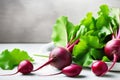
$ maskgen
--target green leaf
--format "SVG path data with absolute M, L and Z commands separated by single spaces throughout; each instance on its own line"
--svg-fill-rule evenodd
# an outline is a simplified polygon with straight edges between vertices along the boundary
M 109 27 L 109 25 L 110 19 L 106 19 L 104 16 L 100 16 L 97 18 L 96 25 L 98 29 L 100 29 L 104 26 Z
M 101 43 L 107 44 L 106 43 L 107 41 L 105 41 L 107 37 L 108 40 L 111 40 L 109 39 L 108 38 L 108 37 L 111 33 L 111 31 L 107 28 L 104 26 L 99 30 L 98 30 L 97 34 L 98 33 L 97 37 L 98 36 L 100 44 Z
M 16 66 L 17 65 L 23 60 L 27 60 L 34 61 L 28 54 L 26 51 L 15 48 L 16 49 L 13 49 L 10 53 L 11 56 L 14 57 L 15 61 Z
M 110 58 L 109 60 L 107 56 L 103 56 L 102 61 L 106 62 L 110 62 L 111 61 Z
M 15 49 L 17 48 L 13 49 L 12 51 L 8 51 L 8 49 L 7 49 L 3 51 L 2 52 L 0 55 L 0 67 L 5 70 L 8 69 L 12 69 L 18 65 L 22 60 L 30 60 L 31 62 L 34 61 L 28 54 L 27 52 L 22 50 L 22 51 L 19 49 Z
M 104 55 L 105 55 L 103 49 L 99 49 L 91 48 L 89 52 L 91 56 L 94 60 L 101 60 Z
M 94 60 L 90 55 L 88 52 L 83 58 L 84 60 L 83 66 L 86 67 L 88 67 L 90 64 L 91 66 L 91 64 Z
M 75 25 L 71 31 L 70 33 L 70 37 L 69 44 L 71 44 L 79 38 L 79 36 L 77 34 L 80 27 L 79 25 Z
M 111 24 L 113 32 L 116 31 L 120 24 L 120 9 L 118 8 L 111 8 L 110 14 L 111 20 Z
M 86 27 L 83 25 L 82 24 L 76 34 L 76 39 L 80 38 L 80 37 L 86 33 L 87 31 Z
M 94 17 L 93 17 L 91 12 L 89 12 L 85 15 L 87 16 L 82 20 L 81 19 L 80 25 L 84 25 L 87 29 L 88 30 L 94 29 L 95 27 L 95 21 Z
M 120 13 L 120 9 L 118 8 L 109 8 L 108 5 L 105 4 L 100 6 L 100 10 L 98 12 L 98 17 L 96 23 L 96 27 L 100 29 L 101 28 L 104 26 L 110 30 L 112 34 L 113 32 L 114 34 L 114 30 L 115 32 L 118 27 L 119 27 L 120 23 L 120 18 L 119 17 Z
M 76 57 L 73 58 L 73 61 L 78 64 L 84 66 L 82 67 L 87 67 L 94 61 L 89 52 L 85 52 L 87 53 L 84 53 L 84 56 L 80 56 Z
M 110 26 L 109 25 L 111 21 L 110 13 L 110 9 L 109 9 L 108 5 L 104 5 L 106 4 L 100 6 L 100 10 L 98 12 L 98 17 L 96 22 L 96 26 L 99 30 L 100 29 L 104 26 L 105 26 L 110 29 Z
M 86 42 L 81 40 L 78 44 L 74 46 L 73 51 L 73 53 L 72 53 L 74 57 L 81 57 L 85 55 L 88 49 L 88 46 Z
M 97 49 L 90 47 L 88 47 L 87 43 L 83 41 L 81 42 L 79 42 L 78 45 L 75 46 L 73 50 L 73 61 L 76 63 L 85 67 L 87 67 L 95 60 L 101 60 L 104 55 L 104 53 L 102 49 Z
M 101 48 L 105 45 L 101 43 L 100 44 L 99 38 L 97 36 L 85 35 L 87 36 L 83 36 L 82 39 L 82 40 L 86 41 L 86 42 L 89 47 L 96 48 Z
M 57 46 L 65 46 L 70 40 L 71 39 L 70 34 L 74 26 L 71 22 L 69 22 L 67 17 L 64 16 L 60 16 L 62 17 L 58 18 L 53 28 L 52 39 L 52 40 L 55 44 Z
M 100 9 L 98 13 L 100 15 L 108 16 L 110 12 L 110 10 L 108 6 L 109 5 L 103 4 L 100 6 Z
M 0 67 L 3 69 L 13 69 L 15 65 L 14 64 L 14 60 L 12 56 L 11 56 L 9 51 L 7 49 L 3 51 L 0 55 Z

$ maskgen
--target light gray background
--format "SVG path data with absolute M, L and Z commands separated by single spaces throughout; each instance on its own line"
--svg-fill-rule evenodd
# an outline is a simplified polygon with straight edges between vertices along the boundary
M 56 20 L 59 16 L 68 16 L 69 20 L 76 24 L 77 23 L 79 23 L 80 19 L 84 17 L 87 11 L 94 11 L 98 10 L 99 6 L 102 4 L 107 4 L 110 6 L 115 7 L 119 7 L 120 9 L 120 0 L 0 0 L 0 42 L 50 42 L 51 40 L 51 38 L 52 28 Z

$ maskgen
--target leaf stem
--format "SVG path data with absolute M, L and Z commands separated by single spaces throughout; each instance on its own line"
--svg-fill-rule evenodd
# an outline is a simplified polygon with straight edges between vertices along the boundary
M 34 56 L 43 57 L 47 58 L 50 57 L 46 55 L 34 54 Z
M 51 76 L 58 75 L 62 73 L 62 71 L 54 74 L 43 75 L 39 75 L 42 76 Z
M 108 71 L 110 71 L 113 67 L 117 61 L 117 59 L 118 59 L 116 54 L 114 53 L 113 57 L 114 55 L 113 64 L 109 67 Z
M 120 28 L 119 26 L 118 31 L 116 37 L 116 39 L 120 39 Z
M 78 38 L 75 42 L 68 47 L 67 48 L 71 53 L 72 51 L 74 46 L 79 43 L 79 39 Z
M 11 74 L 4 74 L 0 75 L 1 76 L 9 76 L 17 74 L 19 71 L 16 72 Z

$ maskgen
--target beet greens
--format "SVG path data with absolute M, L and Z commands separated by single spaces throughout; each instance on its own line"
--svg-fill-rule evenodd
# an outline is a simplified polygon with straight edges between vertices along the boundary
M 73 48 L 71 53 L 72 53 L 73 62 L 77 63 L 78 64 L 84 66 L 82 67 L 87 67 L 95 60 L 105 60 L 104 58 L 106 57 L 113 61 L 114 62 L 112 66 L 108 69 L 108 71 L 111 70 L 111 69 L 115 63 L 115 62 L 119 60 L 118 56 L 119 58 L 119 48 L 116 50 L 112 51 L 112 54 L 111 53 L 111 50 L 107 49 L 107 45 L 112 38 L 118 38 L 120 37 L 120 31 L 117 31 L 120 23 L 120 18 L 119 20 L 120 14 L 120 10 L 117 8 L 109 8 L 109 6 L 105 4 L 101 5 L 99 10 L 97 13 L 98 16 L 96 17 L 95 18 L 91 12 L 89 12 L 87 13 L 85 18 L 82 19 L 79 24 L 75 25 L 68 21 L 67 17 L 63 16 L 59 18 L 58 19 L 53 29 L 52 38 L 53 43 L 54 41 L 55 46 L 59 46 L 60 45 L 64 46 L 68 46 L 70 45 L 78 39 L 80 40 Z M 119 44 L 119 40 L 116 40 L 114 39 L 114 44 Z M 114 35 L 117 33 L 119 35 Z M 105 51 L 104 48 L 104 47 L 106 47 Z M 113 57 L 113 56 L 115 57 L 114 60 Z M 108 55 L 110 54 L 112 55 Z M 103 75 L 102 73 L 101 75 Z M 115 49 L 115 46 L 114 47 Z
M 99 60 L 92 64 L 91 68 L 94 74 L 98 76 L 102 76 L 106 74 L 105 73 L 111 70 L 117 61 L 120 61 L 120 27 L 119 29 L 120 22 L 120 18 L 119 20 L 120 14 L 120 10 L 118 9 L 110 8 L 105 4 L 104 4 L 100 6 L 100 9 L 97 13 L 98 17 L 94 17 L 92 13 L 90 12 L 87 13 L 85 18 L 82 19 L 79 24 L 75 25 L 72 22 L 68 21 L 68 18 L 64 16 L 58 18 L 53 28 L 52 39 L 53 43 L 54 41 L 55 48 L 50 52 L 48 61 L 39 67 L 33 70 L 33 66 L 32 63 L 27 60 L 21 62 L 18 66 L 18 71 L 12 74 L 5 74 L 8 75 L 13 75 L 18 73 L 19 72 L 23 74 L 28 74 L 32 72 L 34 72 L 41 69 L 49 64 L 60 70 L 61 70 L 61 72 L 56 74 L 60 74 L 62 73 L 68 76 L 73 77 L 78 76 L 82 69 L 82 67 L 87 67 L 95 60 Z M 113 60 L 113 64 L 108 68 L 107 64 L 105 62 L 101 61 L 104 56 L 105 56 L 111 60 Z M 76 64 L 71 65 L 72 61 Z M 77 65 L 82 65 L 80 66 Z

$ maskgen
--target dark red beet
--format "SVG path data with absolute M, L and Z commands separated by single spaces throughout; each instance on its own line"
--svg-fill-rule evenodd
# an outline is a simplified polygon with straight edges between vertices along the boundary
M 116 40 L 115 37 L 113 36 L 113 39 L 107 42 L 104 48 L 104 51 L 106 55 L 110 60 L 113 60 L 113 62 L 112 65 L 107 69 L 107 71 L 105 71 L 106 69 L 105 70 L 104 69 L 102 74 L 102 69 L 100 73 L 99 70 L 100 68 L 105 68 L 106 65 L 107 64 L 102 62 L 102 63 L 101 62 L 97 62 L 97 64 L 100 64 L 101 63 L 101 65 L 98 66 L 98 68 L 96 67 L 96 69 L 98 69 L 98 72 L 94 72 L 97 76 L 101 76 L 104 75 L 106 72 L 110 71 L 113 67 L 115 65 L 115 63 L 120 60 L 120 39 L 119 38 L 120 37 L 120 31 L 119 31 L 119 35 L 116 37 Z M 94 70 L 94 68 L 93 68 L 93 71 L 96 71 L 96 70 Z M 103 64 L 103 65 L 102 64 Z M 104 71 L 105 71 L 105 72 Z
M 104 50 L 107 57 L 111 60 L 113 60 L 113 63 L 108 70 L 109 71 L 112 69 L 116 62 L 120 60 L 120 39 L 113 39 L 108 42 L 107 43 L 105 46 Z
M 23 74 L 27 74 L 31 73 L 33 69 L 33 65 L 30 61 L 26 60 L 21 62 L 20 63 L 18 66 L 18 72 L 21 72 Z
M 55 48 L 50 52 L 49 59 L 46 63 L 34 70 L 33 71 L 33 72 L 38 70 L 47 65 L 50 64 L 58 69 L 61 69 L 71 64 L 72 62 L 72 54 L 65 48 L 61 47 L 57 47 Z
M 82 70 L 82 66 L 80 66 L 76 64 L 71 64 L 71 65 L 64 67 L 61 71 L 61 72 L 53 74 L 45 75 L 39 75 L 42 76 L 51 76 L 61 74 L 63 74 L 69 77 L 76 77 L 80 74 Z
M 67 47 L 68 48 L 61 47 L 57 47 L 53 49 L 50 53 L 49 58 L 49 60 L 41 66 L 34 70 L 33 71 L 33 72 L 36 71 L 49 64 L 57 68 L 57 69 L 61 69 L 60 70 L 67 66 L 69 66 L 72 62 L 72 54 L 71 53 L 73 48 L 77 43 L 78 45 L 79 40 L 80 39 L 77 40 L 70 45 L 69 43 Z
M 62 69 L 62 73 L 66 75 L 67 76 L 71 77 L 75 77 L 79 75 L 82 70 L 82 67 L 76 64 L 71 64 L 71 65 L 66 67 Z
M 19 72 L 25 75 L 31 73 L 33 69 L 33 65 L 30 61 L 26 60 L 22 61 L 21 61 L 18 66 L 17 70 L 18 71 L 12 74 L 6 74 L 0 75 L 1 76 L 8 76 L 17 74 Z
M 120 39 L 113 39 L 108 42 L 107 43 L 105 46 L 104 50 L 107 57 L 111 60 L 113 60 L 114 56 L 112 55 L 116 54 L 118 58 L 117 57 L 117 61 L 120 60 Z
M 62 47 L 58 47 L 53 50 L 51 52 L 49 56 L 49 59 L 53 58 L 54 59 L 50 64 L 55 67 L 59 69 L 61 69 L 71 64 L 72 60 L 72 56 L 70 52 L 66 49 Z
M 102 61 L 97 61 L 93 63 L 91 67 L 93 73 L 97 76 L 101 76 L 105 74 L 108 70 L 108 67 L 106 63 Z

